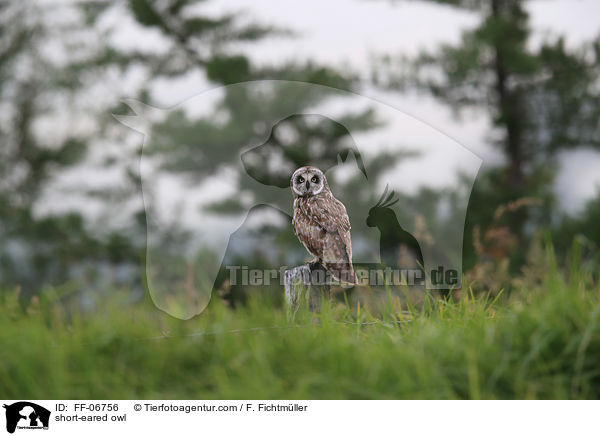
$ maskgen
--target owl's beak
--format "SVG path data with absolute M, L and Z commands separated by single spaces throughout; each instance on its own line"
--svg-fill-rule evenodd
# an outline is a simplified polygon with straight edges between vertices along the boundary
M 307 180 L 305 184 L 306 188 L 307 192 L 308 191 L 310 186 L 310 182 Z

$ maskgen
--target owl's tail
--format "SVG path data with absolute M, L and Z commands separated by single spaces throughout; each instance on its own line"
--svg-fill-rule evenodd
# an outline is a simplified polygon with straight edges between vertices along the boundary
M 325 263 L 325 268 L 331 273 L 332 277 L 339 281 L 343 284 L 352 285 L 359 284 L 352 264 L 340 263 Z

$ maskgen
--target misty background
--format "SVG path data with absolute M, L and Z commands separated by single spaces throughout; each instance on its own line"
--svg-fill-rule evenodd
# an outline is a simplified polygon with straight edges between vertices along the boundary
M 245 81 L 275 79 L 305 82 L 347 90 L 391 107 L 429 127 L 412 129 L 400 122 L 382 128 L 375 113 L 366 106 L 354 111 L 338 103 L 340 123 L 353 132 L 361 132 L 374 144 L 370 172 L 381 175 L 400 164 L 398 194 L 407 220 L 424 241 L 432 235 L 447 234 L 465 212 L 462 270 L 491 277 L 491 271 L 519 271 L 529 260 L 526 255 L 534 240 L 548 234 L 564 256 L 575 238 L 583 239 L 588 261 L 597 263 L 600 165 L 598 1 L 550 0 L 345 1 L 318 2 L 141 0 L 119 1 L 55 1 L 0 2 L 0 175 L 0 284 L 7 289 L 19 288 L 26 299 L 50 287 L 62 288 L 65 298 L 79 298 L 91 307 L 98 295 L 117 290 L 139 300 L 145 292 L 147 242 L 177 260 L 190 237 L 185 220 L 174 220 L 147 239 L 148 214 L 161 197 L 186 198 L 207 180 L 234 180 L 229 186 L 203 185 L 212 201 L 205 213 L 222 223 L 261 196 L 260 188 L 239 182 L 239 152 L 265 134 L 269 127 L 258 125 L 283 110 L 303 111 L 330 104 L 327 94 L 300 93 L 289 87 L 273 85 L 257 93 L 234 92 L 227 86 L 213 105 L 221 114 L 177 110 L 183 102 L 209 90 Z M 283 148 L 284 167 L 297 167 L 312 159 L 331 159 L 340 151 L 334 147 L 312 150 L 310 144 L 343 142 L 348 133 L 325 129 L 327 120 L 311 124 L 298 117 L 288 127 L 299 140 Z M 187 301 L 165 301 L 165 305 L 205 305 L 214 287 L 235 301 L 244 290 L 229 290 L 223 278 L 213 283 L 175 260 L 163 266 L 173 274 L 159 273 L 167 286 L 187 288 Z M 173 114 L 154 124 L 144 152 L 154 160 L 155 185 L 146 185 L 143 199 L 140 166 L 143 136 L 119 123 L 112 115 L 133 116 L 136 109 L 123 101 L 129 98 Z M 412 152 L 428 137 L 428 130 L 446 135 L 483 160 L 472 196 L 461 153 L 450 153 L 428 163 L 426 175 Z M 243 253 L 266 268 L 299 248 L 282 219 L 276 225 L 256 229 L 255 241 L 272 240 L 267 254 Z M 368 186 L 342 174 L 330 181 L 334 192 L 355 194 L 366 206 L 376 204 L 385 180 L 372 180 Z M 194 253 L 195 262 L 219 268 L 222 259 L 208 248 Z M 272 171 L 256 177 L 277 182 L 282 176 Z M 384 143 L 402 140 L 391 152 Z M 180 182 L 158 187 L 161 178 Z M 417 216 L 427 217 L 419 231 Z M 438 214 L 440 205 L 451 209 Z

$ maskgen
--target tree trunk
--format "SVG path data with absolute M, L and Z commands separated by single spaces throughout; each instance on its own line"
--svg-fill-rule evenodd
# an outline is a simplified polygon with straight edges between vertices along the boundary
M 512 41 L 496 40 L 494 44 L 494 62 L 495 84 L 498 108 L 498 118 L 495 123 L 502 127 L 505 132 L 504 144 L 505 152 L 508 162 L 506 172 L 506 179 L 509 190 L 508 201 L 515 201 L 523 195 L 526 178 L 524 172 L 524 134 L 526 115 L 520 89 L 511 84 L 513 77 L 509 67 L 506 63 L 506 57 L 504 44 L 518 44 L 518 41 Z M 514 3 L 501 0 L 491 0 L 491 14 L 494 19 L 499 20 L 517 19 L 518 11 Z M 521 241 L 525 223 L 527 219 L 527 210 L 521 209 L 512 214 L 511 221 L 511 228 Z
M 522 114 L 523 108 L 518 91 L 511 90 L 508 85 L 510 78 L 510 74 L 507 70 L 503 51 L 500 43 L 497 41 L 495 46 L 494 70 L 496 83 L 495 87 L 498 99 L 499 111 L 499 118 L 498 123 L 504 126 L 506 134 L 505 140 L 506 154 L 508 158 L 508 169 L 507 173 L 508 183 L 511 188 L 517 191 L 521 189 L 524 182 L 523 165 L 523 124 L 524 114 Z M 496 19 L 502 19 L 501 0 L 492 0 L 492 16 Z

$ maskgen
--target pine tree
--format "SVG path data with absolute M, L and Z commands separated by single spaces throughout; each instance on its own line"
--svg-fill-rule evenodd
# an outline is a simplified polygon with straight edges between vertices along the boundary
M 395 90 L 417 89 L 433 96 L 459 113 L 466 108 L 482 108 L 488 113 L 494 125 L 493 146 L 500 149 L 506 161 L 501 167 L 491 168 L 481 175 L 471 198 L 468 215 L 469 227 L 489 224 L 497 207 L 527 196 L 541 197 L 546 205 L 536 213 L 523 208 L 506 217 L 508 227 L 522 239 L 528 222 L 533 225 L 549 224 L 553 204 L 551 188 L 557 164 L 556 157 L 559 151 L 583 147 L 600 148 L 600 90 L 598 83 L 600 68 L 600 39 L 570 49 L 561 36 L 550 37 L 538 46 L 531 44 L 532 31 L 524 0 L 429 0 L 436 3 L 448 5 L 477 14 L 481 18 L 475 28 L 463 31 L 459 45 L 444 44 L 432 53 L 423 53 L 414 58 L 389 55 L 382 57 L 376 68 L 374 78 L 379 85 Z M 470 231 L 465 231 L 465 246 L 469 247 Z

